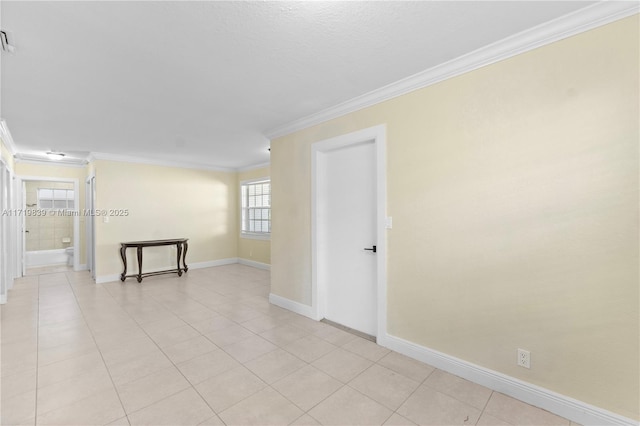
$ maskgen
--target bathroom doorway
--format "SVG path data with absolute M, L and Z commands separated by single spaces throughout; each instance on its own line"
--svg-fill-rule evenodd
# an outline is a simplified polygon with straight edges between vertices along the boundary
M 22 255 L 23 275 L 28 275 L 79 270 L 79 223 L 83 212 L 79 205 L 78 183 L 77 179 L 22 177 L 23 187 L 23 251 Z

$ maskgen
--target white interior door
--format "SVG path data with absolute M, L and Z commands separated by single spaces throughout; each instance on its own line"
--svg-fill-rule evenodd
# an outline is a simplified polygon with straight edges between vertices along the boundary
M 317 178 L 318 204 L 316 208 L 317 222 L 318 277 L 324 290 L 324 318 L 372 336 L 377 336 L 377 253 L 372 250 L 377 243 L 376 226 L 377 196 L 376 179 L 376 150 L 375 141 L 370 141 L 352 144 L 318 154 L 317 163 Z

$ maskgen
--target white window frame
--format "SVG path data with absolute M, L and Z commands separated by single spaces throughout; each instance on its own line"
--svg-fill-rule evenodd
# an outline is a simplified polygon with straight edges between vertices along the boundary
M 73 210 L 76 208 L 75 203 L 75 189 L 59 188 L 37 188 L 37 205 L 38 209 L 49 210 Z M 41 198 L 41 190 L 51 191 L 53 197 L 49 198 Z M 55 198 L 55 191 L 65 191 L 65 198 Z M 65 201 L 65 207 L 61 208 L 55 208 L 55 201 Z M 42 207 L 41 202 L 43 199 L 47 201 L 51 201 L 51 207 Z M 69 201 L 73 202 L 73 206 L 69 207 Z M 69 198 L 69 192 L 71 192 L 71 198 Z
M 243 197 L 244 188 L 250 185 L 268 182 L 270 185 L 270 177 L 264 177 L 255 179 L 245 180 L 240 182 L 240 191 L 239 195 L 240 201 L 240 237 L 243 238 L 251 239 L 270 240 L 271 232 L 262 232 L 246 231 L 245 228 L 248 223 L 249 210 L 248 203 L 248 189 L 246 193 L 246 197 Z M 269 194 L 270 200 L 268 208 L 271 210 L 271 189 Z M 271 227 L 271 217 L 269 220 Z

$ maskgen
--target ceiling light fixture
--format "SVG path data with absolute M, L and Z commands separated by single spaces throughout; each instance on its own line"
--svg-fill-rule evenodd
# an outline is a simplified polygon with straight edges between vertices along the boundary
M 65 154 L 61 152 L 49 151 L 47 152 L 46 153 L 47 157 L 52 160 L 60 160 L 64 158 L 65 156 Z

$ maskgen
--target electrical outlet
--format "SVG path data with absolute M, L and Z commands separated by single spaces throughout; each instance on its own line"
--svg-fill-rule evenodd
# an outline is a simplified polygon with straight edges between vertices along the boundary
M 517 352 L 517 365 L 526 368 L 530 369 L 530 352 L 526 350 L 522 349 L 518 349 Z

